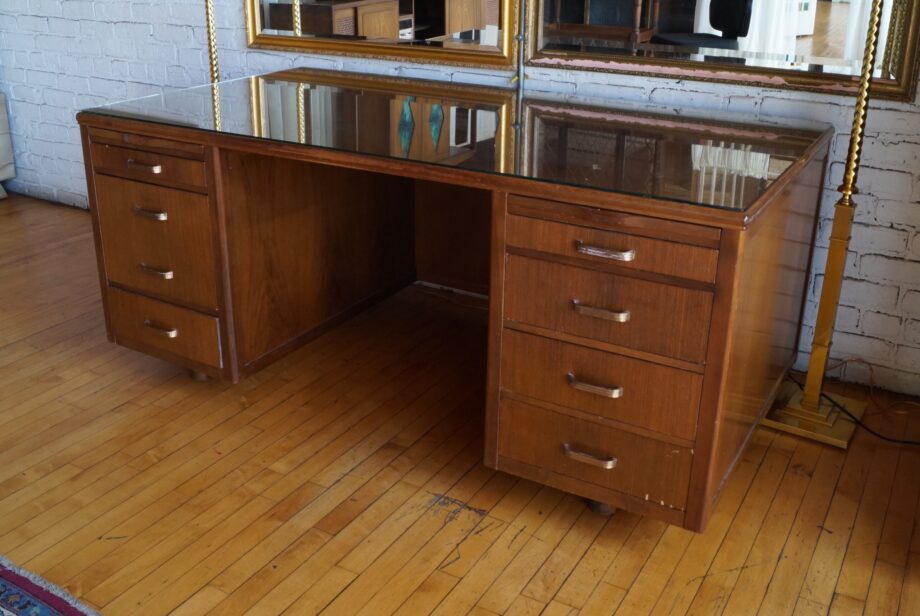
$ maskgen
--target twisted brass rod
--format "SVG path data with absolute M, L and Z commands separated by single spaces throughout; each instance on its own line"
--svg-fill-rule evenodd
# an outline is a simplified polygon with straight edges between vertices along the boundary
M 215 19 L 214 14 L 214 0 L 205 0 L 205 11 L 207 34 L 207 39 L 211 85 L 212 106 L 214 123 L 215 130 L 221 130 L 221 125 L 220 94 L 218 84 L 220 80 L 220 74 L 218 60 Z
M 292 0 L 292 28 L 294 36 L 302 36 L 302 31 L 301 8 L 300 0 Z

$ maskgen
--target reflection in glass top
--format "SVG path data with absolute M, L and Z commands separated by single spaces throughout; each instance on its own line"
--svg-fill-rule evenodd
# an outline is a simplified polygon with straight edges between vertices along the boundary
M 571 2 L 563 0 L 539 0 L 540 20 L 540 49 L 544 51 L 571 52 L 738 65 L 752 67 L 856 75 L 860 75 L 870 15 L 871 0 L 849 0 L 842 2 L 806 0 L 602 0 Z M 876 75 L 888 78 L 898 70 L 899 58 L 888 51 L 899 46 L 906 33 L 908 4 L 911 0 L 888 0 L 883 4 Z
M 533 102 L 527 108 L 530 124 L 526 175 L 547 180 L 614 191 L 745 211 L 801 154 L 805 143 L 785 136 L 768 143 L 755 130 L 721 134 L 702 124 L 695 125 L 678 120 L 609 110 L 554 106 Z
M 311 71 L 289 71 L 167 93 L 93 109 L 87 112 L 262 139 L 495 174 L 744 211 L 819 137 L 824 127 L 805 129 L 704 120 L 605 107 L 586 107 L 527 98 L 520 107 L 521 123 L 513 121 L 517 107 L 513 92 L 434 83 Z M 216 90 L 220 101 L 219 123 L 215 121 L 211 97 Z

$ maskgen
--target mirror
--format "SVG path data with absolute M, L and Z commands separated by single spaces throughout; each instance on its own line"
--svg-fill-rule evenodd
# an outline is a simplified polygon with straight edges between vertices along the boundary
M 288 47 L 327 52 L 354 53 L 374 57 L 416 57 L 424 60 L 463 64 L 477 64 L 510 67 L 516 27 L 516 2 L 512 0 L 247 0 L 249 40 L 251 46 Z
M 861 70 L 872 0 L 534 0 L 531 16 L 531 65 L 620 71 L 844 93 L 856 91 Z M 916 81 L 917 29 L 920 0 L 884 0 L 873 95 L 912 100 Z

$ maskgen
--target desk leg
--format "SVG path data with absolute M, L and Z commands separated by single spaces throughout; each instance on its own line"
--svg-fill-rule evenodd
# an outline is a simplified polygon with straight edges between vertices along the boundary
M 588 499 L 587 498 L 586 503 L 590 510 L 600 515 L 607 516 L 612 516 L 617 510 L 617 508 L 609 504 L 594 500 Z

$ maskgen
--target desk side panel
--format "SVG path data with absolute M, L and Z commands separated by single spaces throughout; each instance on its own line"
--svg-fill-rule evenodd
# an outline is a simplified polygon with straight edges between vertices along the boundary
M 702 520 L 704 524 L 710 507 L 764 414 L 772 403 L 781 382 L 796 356 L 814 238 L 817 212 L 822 189 L 827 152 L 810 162 L 774 199 L 748 230 L 740 233 L 739 255 L 735 275 L 732 311 L 728 323 L 727 346 L 715 427 L 714 447 L 710 463 Z
M 96 193 L 96 178 L 93 165 L 89 131 L 88 127 L 81 125 L 81 140 L 83 151 L 88 194 L 89 208 L 91 215 L 98 274 L 104 315 L 106 326 L 106 334 L 109 341 L 114 342 L 111 325 L 107 294 L 107 274 L 105 266 L 105 258 L 101 235 L 101 230 L 99 222 L 98 205 Z
M 365 172 L 225 150 L 221 154 L 221 171 L 237 353 L 243 374 L 249 374 L 378 298 L 414 281 L 413 246 L 413 188 L 410 180 Z

